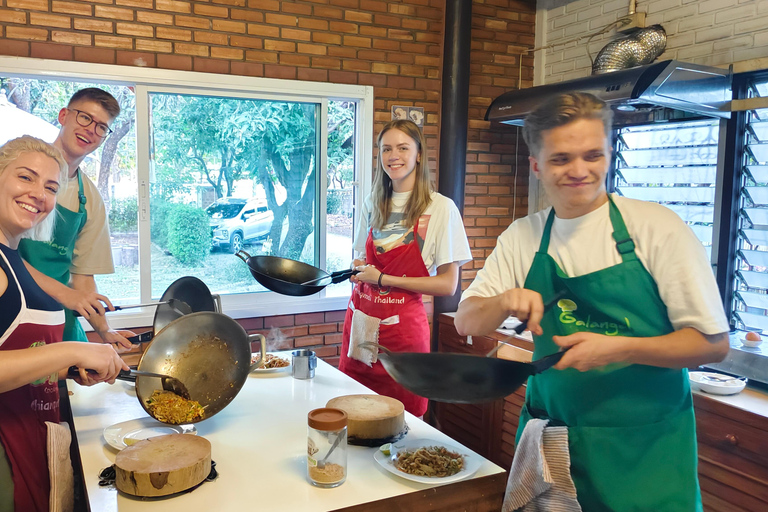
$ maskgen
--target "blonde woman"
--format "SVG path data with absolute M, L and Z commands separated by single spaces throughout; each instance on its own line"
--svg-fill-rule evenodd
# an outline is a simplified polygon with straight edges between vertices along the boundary
M 73 366 L 95 370 L 98 374 L 90 377 L 82 371 L 80 380 L 84 384 L 106 381 L 113 382 L 120 370 L 128 368 L 110 345 L 61 341 L 64 324 L 64 310 L 34 282 L 18 252 L 18 246 L 22 237 L 31 235 L 37 238 L 50 237 L 53 228 L 56 199 L 61 183 L 65 183 L 67 166 L 59 150 L 36 138 L 25 136 L 9 141 L 0 148 L 0 511 L 43 512 L 49 510 L 50 485 L 47 450 L 47 422 L 59 424 L 58 374 L 61 369 Z
M 431 189 L 425 138 L 416 124 L 408 120 L 394 120 L 385 125 L 378 137 L 379 157 L 371 195 L 364 203 L 355 241 L 355 251 L 361 256 L 353 265 L 361 272 L 350 279 L 356 283 L 345 318 L 340 365 L 341 370 L 380 394 L 398 398 L 413 415 L 422 416 L 427 409 L 427 400 L 408 392 L 391 379 L 371 351 L 358 347 L 361 342 L 375 341 L 394 351 L 426 352 L 430 350 L 430 331 L 422 301 L 422 293 L 436 296 L 453 294 L 458 286 L 459 267 L 472 259 L 461 216 L 455 203 Z

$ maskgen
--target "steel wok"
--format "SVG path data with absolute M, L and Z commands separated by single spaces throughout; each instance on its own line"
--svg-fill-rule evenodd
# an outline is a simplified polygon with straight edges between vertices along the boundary
M 391 377 L 405 388 L 415 394 L 438 402 L 457 403 L 475 403 L 492 401 L 507 396 L 515 391 L 531 376 L 539 373 L 551 367 L 561 359 L 565 351 L 558 352 L 529 363 L 465 354 L 437 353 L 393 352 L 378 344 L 367 342 L 359 346 L 374 350 L 378 348 L 385 352 L 378 354 L 378 359 Z
M 189 391 L 190 399 L 198 401 L 205 409 L 205 416 L 200 421 L 209 418 L 219 412 L 233 400 L 244 384 L 250 372 L 261 364 L 265 356 L 265 337 L 259 334 L 248 335 L 239 323 L 224 314 L 213 312 L 197 312 L 177 318 L 159 332 L 145 350 L 138 365 L 138 370 L 163 374 L 177 379 L 183 383 Z M 136 380 L 136 394 L 143 408 L 152 416 L 146 405 L 146 401 L 154 391 L 163 389 L 159 378 L 138 376 Z M 260 342 L 260 358 L 251 365 L 251 340 Z
M 235 254 L 247 264 L 252 275 L 261 285 L 270 290 L 284 295 L 295 296 L 305 296 L 317 293 L 328 285 L 341 282 L 358 273 L 359 271 L 351 269 L 330 273 L 308 264 L 290 259 L 273 256 L 251 256 L 246 252 L 242 250 Z

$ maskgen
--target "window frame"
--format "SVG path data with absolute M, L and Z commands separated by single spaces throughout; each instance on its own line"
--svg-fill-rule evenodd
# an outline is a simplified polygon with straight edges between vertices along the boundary
M 136 98 L 137 197 L 139 212 L 138 226 L 139 246 L 139 290 L 141 302 L 151 301 L 151 290 L 149 200 L 150 157 L 149 92 L 166 92 L 186 94 L 207 94 L 239 98 L 310 102 L 320 105 L 318 142 L 320 146 L 318 191 L 327 190 L 327 124 L 328 102 L 336 99 L 357 102 L 354 142 L 354 156 L 357 173 L 353 183 L 353 226 L 358 225 L 362 202 L 371 190 L 373 159 L 374 90 L 371 86 L 227 75 L 225 81 L 217 74 L 106 64 L 79 63 L 75 70 L 71 62 L 21 57 L 0 56 L 0 73 L 21 78 L 90 82 L 134 87 Z M 310 297 L 290 297 L 271 292 L 263 292 L 221 295 L 222 311 L 233 318 L 247 318 L 342 310 L 346 308 L 350 296 L 327 297 L 324 290 Z M 111 313 L 110 322 L 114 329 L 153 325 L 154 308 Z M 314 205 L 318 221 L 314 234 L 320 266 L 324 265 L 326 254 L 326 193 L 320 193 Z

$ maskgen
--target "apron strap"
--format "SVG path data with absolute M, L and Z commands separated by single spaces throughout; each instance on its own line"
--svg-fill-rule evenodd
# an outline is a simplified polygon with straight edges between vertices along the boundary
M 79 204 L 78 213 L 84 213 L 85 209 L 85 206 L 87 202 L 87 198 L 84 192 L 82 177 L 82 172 L 79 167 L 77 171 L 78 179 L 78 196 Z
M 608 195 L 609 203 L 609 215 L 614 231 L 612 235 L 616 243 L 616 248 L 621 257 L 623 262 L 634 261 L 638 259 L 635 252 L 635 244 L 629 234 L 620 212 L 616 206 L 610 194 Z
M 547 218 L 543 232 L 538 252 L 543 255 L 547 255 L 550 238 L 551 230 L 555 216 L 554 208 L 552 208 Z

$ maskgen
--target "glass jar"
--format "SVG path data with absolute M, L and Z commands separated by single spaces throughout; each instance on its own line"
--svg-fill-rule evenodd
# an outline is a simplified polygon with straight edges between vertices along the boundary
M 347 472 L 347 415 L 344 410 L 333 408 L 322 408 L 309 411 L 308 419 L 307 470 L 310 483 L 318 487 L 328 488 L 337 487 L 345 481 Z

